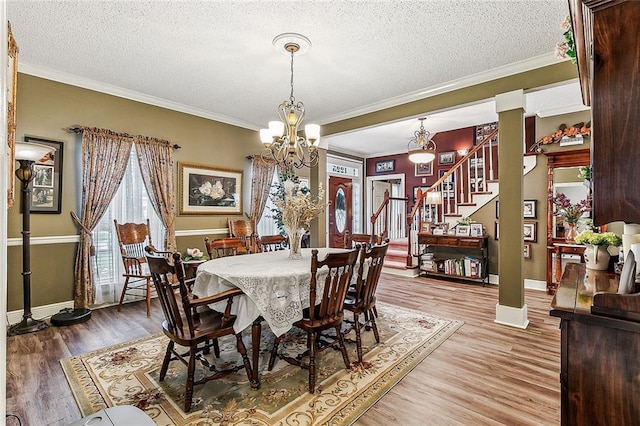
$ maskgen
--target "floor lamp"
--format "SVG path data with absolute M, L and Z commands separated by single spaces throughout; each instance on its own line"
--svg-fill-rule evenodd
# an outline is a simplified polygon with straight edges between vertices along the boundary
M 33 319 L 31 311 L 31 280 L 30 257 L 30 225 L 31 195 L 32 192 L 31 183 L 34 177 L 32 164 L 56 149 L 52 147 L 40 144 L 17 142 L 15 145 L 15 158 L 21 164 L 15 173 L 18 179 L 22 182 L 21 195 L 21 203 L 23 219 L 22 230 L 23 302 L 23 316 L 20 322 L 11 326 L 8 331 L 9 336 L 34 332 L 41 330 L 48 326 L 45 321 Z

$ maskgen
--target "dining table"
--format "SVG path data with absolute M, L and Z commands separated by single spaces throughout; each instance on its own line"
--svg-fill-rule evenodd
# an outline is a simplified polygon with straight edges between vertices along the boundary
M 294 323 L 303 318 L 303 310 L 309 306 L 312 249 L 302 249 L 302 259 L 290 259 L 288 250 L 231 256 L 217 258 L 204 262 L 197 267 L 195 283 L 192 290 L 194 295 L 204 297 L 235 288 L 241 289 L 244 294 L 233 299 L 232 314 L 236 315 L 234 331 L 239 333 L 251 326 L 252 333 L 252 353 L 253 377 L 251 381 L 251 389 L 258 389 L 259 383 L 258 364 L 262 329 L 261 320 L 266 321 L 275 336 L 280 336 L 292 328 Z M 318 248 L 318 259 L 323 259 L 328 253 L 346 251 L 338 248 Z M 327 267 L 317 271 L 318 284 L 322 283 L 328 271 Z M 214 304 L 210 308 L 217 310 L 224 310 L 224 305 Z

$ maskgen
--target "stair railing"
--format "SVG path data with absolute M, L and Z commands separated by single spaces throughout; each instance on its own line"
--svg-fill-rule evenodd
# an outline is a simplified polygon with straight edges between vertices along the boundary
M 489 170 L 489 181 L 494 180 L 493 159 L 493 144 L 488 143 L 499 133 L 497 128 L 483 140 L 470 150 L 453 166 L 447 171 L 432 185 L 424 191 L 419 189 L 416 198 L 416 202 L 407 217 L 407 230 L 408 244 L 407 267 L 412 267 L 413 256 L 419 254 L 417 239 L 418 228 L 422 219 L 436 222 L 439 218 L 443 223 L 445 216 L 458 216 L 458 205 L 471 204 L 472 194 L 487 192 L 486 170 Z M 429 193 L 440 193 L 437 205 L 432 202 L 426 203 L 429 199 Z M 475 182 L 471 182 L 471 173 L 473 169 Z M 482 156 L 477 154 L 482 149 Z M 441 218 L 437 213 L 441 211 Z M 479 176 L 482 169 L 482 178 Z M 434 211 L 436 217 L 434 221 Z
M 371 236 L 381 236 L 382 240 L 387 239 L 391 239 L 402 238 L 406 235 L 405 224 L 403 220 L 404 214 L 407 210 L 408 197 L 391 197 L 388 190 L 385 190 L 383 201 L 376 211 L 371 217 Z

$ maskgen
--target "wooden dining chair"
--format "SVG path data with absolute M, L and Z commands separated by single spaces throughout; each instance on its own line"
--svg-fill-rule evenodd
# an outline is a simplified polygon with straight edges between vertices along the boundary
M 146 304 L 147 316 L 150 316 L 150 307 L 152 290 L 151 283 L 151 278 L 145 256 L 145 247 L 149 247 L 155 253 L 167 255 L 167 253 L 156 250 L 152 243 L 149 224 L 148 218 L 145 223 L 125 223 L 119 224 L 116 219 L 114 222 L 116 233 L 124 267 L 124 275 L 125 279 L 118 305 L 118 311 L 120 311 L 126 294 L 140 298 L 141 297 L 146 298 Z
M 210 259 L 237 255 L 247 253 L 245 243 L 239 238 L 232 237 L 216 239 L 211 241 L 206 236 L 204 240 L 206 251 Z
M 187 366 L 184 407 L 185 412 L 189 412 L 192 404 L 194 386 L 219 378 L 245 368 L 249 380 L 252 380 L 252 370 L 241 335 L 233 330 L 236 316 L 231 314 L 233 298 L 243 294 L 240 289 L 233 289 L 214 295 L 196 298 L 191 295 L 185 280 L 184 270 L 179 252 L 172 255 L 173 265 L 167 258 L 147 255 L 149 268 L 165 317 L 162 326 L 164 334 L 170 339 L 166 351 L 158 379 L 163 382 L 167 374 L 169 363 L 176 360 L 180 361 Z M 237 344 L 237 350 L 242 358 L 242 364 L 225 369 L 218 369 L 215 364 L 205 357 L 213 346 L 215 355 L 219 356 L 219 348 L 216 347 L 217 339 L 227 335 L 235 335 Z M 207 305 L 222 301 L 227 303 L 224 312 L 205 309 Z M 200 379 L 195 380 L 196 361 L 200 362 L 205 371 Z M 182 348 L 189 348 L 186 352 L 175 347 L 178 345 Z M 197 313 L 197 308 L 205 308 L 204 312 Z
M 355 329 L 358 361 L 361 365 L 363 361 L 363 355 L 361 333 L 361 327 L 369 328 L 373 329 L 374 336 L 377 343 L 381 342 L 376 322 L 377 312 L 375 307 L 376 299 L 375 295 L 378 283 L 382 270 L 384 259 L 388 248 L 388 244 L 374 245 L 371 249 L 367 250 L 365 246 L 362 246 L 359 258 L 356 283 L 355 288 L 349 290 L 345 299 L 344 308 L 353 313 L 353 321 L 345 320 L 348 323 L 352 323 L 351 327 L 344 331 L 345 335 Z M 364 323 L 360 324 L 360 315 L 364 315 Z
M 268 366 L 270 372 L 273 368 L 277 357 L 305 369 L 309 369 L 308 389 L 311 394 L 315 393 L 316 377 L 316 355 L 323 350 L 338 345 L 342 355 L 346 368 L 351 368 L 341 329 L 344 313 L 344 302 L 358 254 L 358 249 L 336 253 L 330 253 L 322 260 L 318 260 L 318 250 L 313 249 L 311 262 L 310 301 L 310 308 L 303 310 L 303 318 L 295 322 L 294 325 L 307 332 L 307 351 L 294 358 L 278 353 L 278 348 L 286 333 L 276 338 L 271 353 Z M 331 328 L 335 329 L 336 339 L 321 347 L 318 345 L 320 333 Z M 328 268 L 328 272 L 325 276 L 323 286 L 318 281 L 318 271 L 324 267 Z M 301 361 L 304 356 L 309 356 L 308 364 L 303 364 Z M 323 340 L 329 336 L 323 335 Z
M 261 236 L 258 239 L 258 244 L 260 252 L 268 252 L 282 250 L 288 248 L 289 244 L 288 237 L 280 234 L 275 235 L 271 235 Z
M 239 254 L 252 253 L 258 252 L 257 248 L 254 229 L 250 221 L 241 219 L 235 220 L 228 219 L 228 223 L 229 233 L 231 237 L 240 238 L 244 244 L 244 248 L 239 251 Z

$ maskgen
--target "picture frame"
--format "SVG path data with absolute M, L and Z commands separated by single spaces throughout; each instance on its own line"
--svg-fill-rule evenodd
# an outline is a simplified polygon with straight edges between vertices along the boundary
M 476 126 L 475 130 L 474 147 L 480 143 L 485 139 L 498 128 L 498 122 L 493 122 L 491 123 L 487 123 L 482 125 Z M 490 142 L 488 142 L 488 146 L 497 146 L 498 142 L 498 137 L 497 135 L 492 138 Z
M 535 222 L 525 222 L 523 226 L 523 237 L 524 241 L 536 242 L 537 240 L 537 223 Z
M 415 166 L 415 176 L 432 176 L 433 174 L 433 162 L 428 162 L 430 163 L 417 163 Z
M 182 162 L 178 162 L 179 196 L 179 215 L 208 215 L 223 214 L 227 215 L 242 214 L 242 197 L 243 171 L 223 168 L 216 166 Z
M 474 223 L 470 224 L 470 236 L 473 237 L 483 237 L 484 233 L 483 227 L 482 223 Z
M 375 171 L 376 173 L 380 173 L 393 172 L 395 169 L 395 160 L 391 159 L 393 160 L 389 160 L 377 161 L 375 164 Z
M 450 152 L 445 152 L 439 153 L 438 160 L 438 164 L 441 165 L 453 165 L 455 162 L 455 152 L 453 151 L 448 151 Z
M 32 181 L 31 202 L 30 213 L 39 213 L 60 214 L 62 201 L 62 176 L 63 165 L 64 143 L 60 141 L 50 140 L 37 137 L 25 136 L 24 139 L 26 143 L 35 143 L 53 147 L 55 150 L 34 163 L 33 168 L 34 177 Z
M 496 221 L 494 223 L 494 240 L 499 240 L 499 223 L 500 222 Z
M 466 237 L 470 236 L 470 225 L 457 225 L 455 229 L 455 235 L 458 236 L 466 236 Z
M 434 223 L 425 221 L 420 223 L 420 233 L 427 233 L 427 234 L 431 233 L 433 225 L 433 224 Z
M 16 124 L 17 77 L 18 71 L 18 46 L 13 36 L 10 23 L 8 23 L 8 30 L 7 37 L 8 41 L 6 82 L 7 88 L 7 163 L 7 208 L 13 207 L 15 198 L 15 169 L 16 165 L 15 154 Z
M 525 243 L 523 247 L 523 257 L 526 259 L 531 259 L 531 244 L 529 243 Z
M 499 200 L 496 200 L 495 203 L 495 219 L 499 219 Z
M 443 181 L 441 185 L 442 197 L 447 200 L 452 200 L 455 196 L 456 187 L 455 182 L 455 175 L 451 174 Z M 439 169 L 439 177 L 442 177 L 449 169 Z
M 524 200 L 523 203 L 523 217 L 526 218 L 536 219 L 537 217 L 537 200 Z

